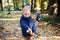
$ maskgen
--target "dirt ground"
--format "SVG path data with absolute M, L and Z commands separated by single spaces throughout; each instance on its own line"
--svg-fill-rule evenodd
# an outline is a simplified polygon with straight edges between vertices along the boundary
M 19 20 L 0 20 L 0 40 L 24 40 L 22 36 L 21 29 L 19 25 Z M 50 24 L 47 23 L 49 22 L 42 22 L 42 20 L 39 24 L 39 26 L 37 28 L 37 34 L 32 37 L 31 40 L 60 40 L 60 36 L 59 38 L 60 34 L 60 28 L 56 27 L 58 26 L 53 26 Z M 3 28 L 2 29 L 2 27 L 3 27 Z

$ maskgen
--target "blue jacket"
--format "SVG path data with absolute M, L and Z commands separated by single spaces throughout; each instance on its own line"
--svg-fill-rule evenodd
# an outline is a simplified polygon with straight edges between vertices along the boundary
M 36 28 L 34 26 L 34 22 L 31 16 L 27 18 L 22 15 L 20 20 L 20 24 L 22 31 L 22 35 L 25 37 L 30 35 L 26 32 L 28 29 L 29 27 L 31 29 L 33 33 L 36 33 Z
M 36 20 L 39 21 L 41 20 L 37 20 L 40 19 L 40 17 L 41 15 L 37 13 L 36 14 Z

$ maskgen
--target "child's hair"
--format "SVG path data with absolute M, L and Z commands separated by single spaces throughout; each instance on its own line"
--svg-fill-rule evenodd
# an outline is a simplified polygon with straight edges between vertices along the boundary
M 30 6 L 25 6 L 22 10 L 22 12 L 28 10 L 26 11 L 30 11 Z
M 30 6 L 25 6 L 22 10 L 22 11 L 27 10 L 31 11 L 30 10 Z

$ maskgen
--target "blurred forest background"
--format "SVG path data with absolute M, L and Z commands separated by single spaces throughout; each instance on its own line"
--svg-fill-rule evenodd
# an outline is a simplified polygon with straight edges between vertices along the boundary
M 40 12 L 41 10 L 41 14 L 47 15 L 49 16 L 43 17 L 43 15 L 41 20 L 48 21 L 52 20 L 51 24 L 52 23 L 55 23 L 60 22 L 59 20 L 60 16 L 60 13 L 57 12 L 57 9 L 59 12 L 58 7 L 58 1 L 56 0 L 0 0 L 0 18 L 7 18 L 11 17 L 9 18 L 13 17 L 11 15 L 12 14 L 16 13 L 17 14 L 21 14 L 21 12 L 22 8 L 26 5 L 30 5 L 31 6 L 31 10 L 32 14 L 36 14 L 35 13 L 37 9 L 41 9 Z M 16 16 L 14 16 L 15 18 L 17 16 L 18 18 L 19 16 L 16 15 Z M 10 15 L 5 15 L 7 14 L 11 14 Z M 3 13 L 4 15 L 5 16 L 2 15 Z
M 20 17 L 22 13 L 22 10 L 25 5 L 30 5 L 31 6 L 31 15 L 35 22 L 35 14 L 36 14 L 36 11 L 37 9 L 42 9 L 40 10 L 41 13 L 40 14 L 41 14 L 41 20 L 40 20 L 39 27 L 37 29 L 38 36 L 36 37 L 34 36 L 34 38 L 33 39 L 35 40 L 36 39 L 36 40 L 40 40 L 41 39 L 41 40 L 49 40 L 49 38 L 45 39 L 42 38 L 42 39 L 40 38 L 41 35 L 43 37 L 45 36 L 45 37 L 51 37 L 50 40 L 60 40 L 60 38 L 55 37 L 55 38 L 50 36 L 60 36 L 60 10 L 59 11 L 60 7 L 58 6 L 58 3 L 59 1 L 58 0 L 0 0 L 0 38 L 1 40 L 20 40 L 21 37 L 21 40 L 23 40 L 21 36 L 22 36 L 20 32 L 21 32 L 21 28 L 19 27 L 19 20 L 20 20 Z M 40 35 L 39 35 L 40 34 Z M 56 38 L 56 39 L 55 39 Z

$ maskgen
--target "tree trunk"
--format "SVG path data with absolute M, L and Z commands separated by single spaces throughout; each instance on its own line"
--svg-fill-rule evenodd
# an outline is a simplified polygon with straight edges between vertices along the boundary
M 44 6 L 43 8 L 44 4 L 43 5 L 44 1 L 45 0 L 41 0 L 41 13 L 45 13 L 43 12 L 44 8 Z
M 36 0 L 34 0 L 34 9 L 36 6 Z
M 60 17 L 60 3 L 59 5 L 60 1 L 58 1 L 58 12 L 57 17 Z
M 3 10 L 2 1 L 3 0 L 0 1 L 1 5 L 1 10 Z
M 55 0 L 49 0 L 49 1 L 48 5 L 47 10 L 51 8 L 50 7 L 55 3 Z
M 13 0 L 14 8 L 15 11 L 15 0 Z
M 18 9 L 18 2 L 16 0 L 16 9 Z
M 48 6 L 47 9 L 49 11 L 49 15 L 53 15 L 54 9 L 52 6 L 53 6 L 56 1 L 57 0 L 49 0 Z
M 7 1 L 8 3 L 8 12 L 9 10 L 8 16 L 10 13 L 10 7 L 9 0 Z
M 31 0 L 31 11 L 32 13 L 34 9 L 33 6 L 33 0 Z
M 24 6 L 24 0 L 22 0 L 22 9 Z

